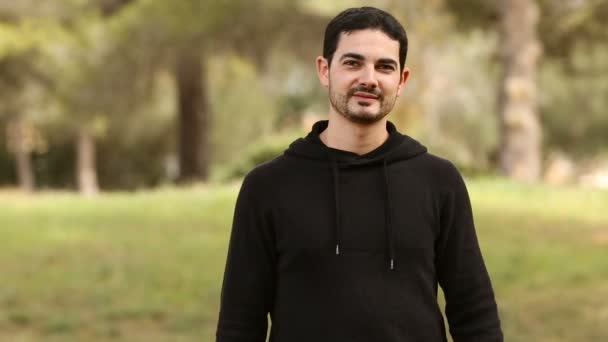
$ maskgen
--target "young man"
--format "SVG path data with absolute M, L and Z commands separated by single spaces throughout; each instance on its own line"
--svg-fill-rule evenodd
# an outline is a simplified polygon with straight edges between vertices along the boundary
M 438 284 L 442 287 L 447 300 L 446 312 L 453 341 L 503 341 L 502 334 L 492 287 L 478 244 L 467 190 L 459 173 L 450 162 L 432 155 L 417 141 L 401 133 L 386 119 L 411 72 L 404 66 L 407 49 L 405 29 L 389 14 L 374 7 L 347 9 L 333 19 L 326 28 L 323 53 L 316 61 L 318 76 L 329 92 L 330 106 L 328 120 L 317 122 L 307 136 L 293 142 L 283 155 L 252 170 L 245 178 L 237 201 L 223 285 L 217 336 L 217 342 L 265 342 L 269 315 L 271 320 L 270 342 L 423 342 L 446 341 L 444 322 L 437 301 Z

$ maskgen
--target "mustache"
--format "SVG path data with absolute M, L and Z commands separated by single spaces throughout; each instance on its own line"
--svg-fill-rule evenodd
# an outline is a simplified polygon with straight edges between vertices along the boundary
M 380 99 L 384 98 L 383 97 L 382 93 L 379 89 L 374 87 L 375 88 L 360 85 L 350 89 L 347 93 L 348 97 L 352 97 L 355 93 L 360 92 L 368 93 L 376 96 Z

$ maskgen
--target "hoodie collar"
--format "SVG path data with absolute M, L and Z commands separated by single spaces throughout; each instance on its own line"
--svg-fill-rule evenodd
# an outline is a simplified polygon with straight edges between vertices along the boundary
M 334 160 L 341 164 L 354 165 L 373 164 L 385 161 L 389 162 L 408 159 L 426 152 L 428 150 L 422 144 L 408 136 L 398 132 L 393 122 L 387 121 L 386 128 L 389 134 L 388 138 L 383 144 L 372 151 L 362 155 L 359 155 L 353 152 L 336 149 L 326 146 L 321 140 L 319 136 L 328 126 L 328 120 L 322 120 L 316 122 L 306 137 L 298 139 L 291 144 L 285 153 L 293 156 L 316 160 L 330 161 Z

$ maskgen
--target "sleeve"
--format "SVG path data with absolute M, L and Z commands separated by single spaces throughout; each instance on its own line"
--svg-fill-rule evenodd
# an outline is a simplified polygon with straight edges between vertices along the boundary
M 268 218 L 259 207 L 260 202 L 253 199 L 254 192 L 251 180 L 249 176 L 244 180 L 238 196 L 235 209 L 221 294 L 219 318 L 215 342 L 265 342 L 268 325 L 268 314 L 273 304 L 276 260 L 273 236 Z
M 441 210 L 440 224 L 441 228 L 436 264 L 439 283 L 443 290 L 446 300 L 446 314 L 451 334 L 454 342 L 503 342 L 503 337 L 497 307 L 491 283 L 480 249 L 474 226 L 471 204 L 465 183 L 456 169 L 452 164 L 453 183 L 445 193 Z

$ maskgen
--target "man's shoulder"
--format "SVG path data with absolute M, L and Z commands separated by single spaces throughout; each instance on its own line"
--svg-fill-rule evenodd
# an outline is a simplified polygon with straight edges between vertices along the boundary
M 245 177 L 246 180 L 252 183 L 262 183 L 267 184 L 278 180 L 282 178 L 286 171 L 289 167 L 286 155 L 282 154 L 270 160 L 261 163 L 257 165 L 248 172 Z
M 413 178 L 431 188 L 440 192 L 451 191 L 462 187 L 464 181 L 461 173 L 452 161 L 443 157 L 428 152 L 413 159 L 411 165 L 407 171 Z
M 420 166 L 427 172 L 433 175 L 440 177 L 450 176 L 453 177 L 460 177 L 460 173 L 458 169 L 454 163 L 448 159 L 439 156 L 428 152 L 420 156 L 419 161 Z

